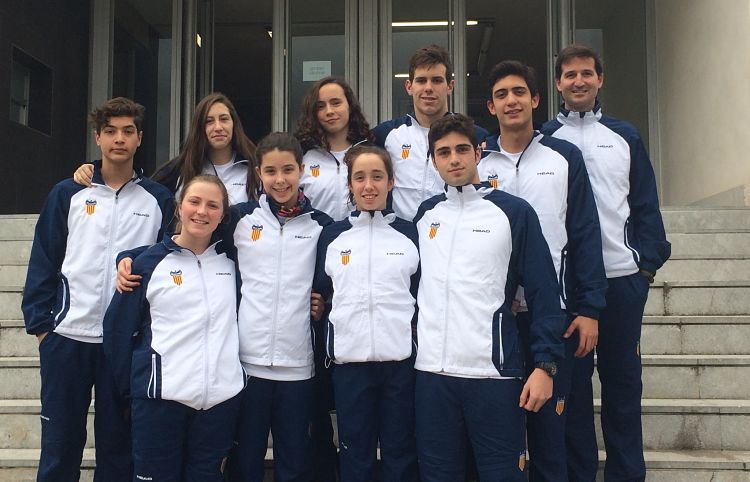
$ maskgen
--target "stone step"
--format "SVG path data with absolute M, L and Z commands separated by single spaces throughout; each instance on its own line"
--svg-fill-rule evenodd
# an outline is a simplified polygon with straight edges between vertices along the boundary
M 643 354 L 725 355 L 734 354 L 738 355 L 750 354 L 750 316 L 645 316 L 643 322 L 641 341 L 641 350 Z
M 642 355 L 643 366 L 644 398 L 750 399 L 750 385 L 740 381 L 750 379 L 750 355 Z M 0 362 L 0 385 L 3 389 L 5 399 L 31 399 L 39 397 L 39 357 L 1 357 Z M 594 376 L 594 386 L 597 397 L 599 393 L 598 377 Z
M 37 399 L 30 400 L 0 400 L 0 449 L 38 449 L 41 445 L 41 428 L 40 424 L 41 402 Z M 86 447 L 90 448 L 94 447 L 93 412 L 93 403 L 90 408 L 87 426 L 87 438 Z
M 0 449 L 0 482 L 35 482 L 40 453 L 40 449 Z M 92 482 L 94 474 L 95 460 L 94 449 L 85 449 L 81 464 L 81 473 L 80 482 Z M 265 472 L 263 482 L 273 482 L 273 455 L 270 449 L 266 451 L 265 462 Z
M 641 351 L 644 355 L 651 354 L 719 355 L 728 354 L 750 354 L 750 320 L 750 316 L 644 316 L 641 340 Z M 0 357 L 33 357 L 38 355 L 38 345 L 35 338 L 26 334 L 23 320 L 0 320 Z
M 645 450 L 644 455 L 647 471 L 646 482 L 750 482 L 750 451 L 721 451 L 705 450 L 667 451 Z M 597 482 L 603 481 L 603 468 L 606 457 L 604 451 L 599 451 L 600 469 L 597 475 Z
M 651 285 L 650 291 L 645 311 L 645 315 L 745 315 L 750 314 L 750 281 L 743 277 L 744 281 L 694 281 L 662 282 L 658 281 Z
M 34 482 L 36 479 L 36 473 L 38 465 L 40 449 L 0 449 L 0 482 Z M 95 461 L 94 449 L 85 449 L 81 464 L 81 482 L 89 482 L 93 481 Z
M 661 210 L 666 232 L 669 233 L 688 233 L 724 231 L 729 232 L 750 231 L 750 209 L 744 208 L 708 208 L 704 209 L 689 207 L 666 207 Z
M 673 399 L 642 399 L 642 412 L 644 449 L 649 450 L 750 450 L 750 440 L 747 435 L 750 431 L 750 400 L 695 400 Z M 598 398 L 595 403 L 597 439 L 600 447 L 604 447 L 599 418 L 601 403 Z
M 711 232 L 689 233 L 669 233 L 667 237 L 671 244 L 672 257 L 685 256 L 730 256 L 735 255 L 746 256 L 750 255 L 750 231 L 745 232 Z
M 38 356 L 38 344 L 35 338 L 25 332 L 25 328 L 23 320 L 0 320 L 0 357 L 29 357 Z
M 24 286 L 27 273 L 27 267 L 26 263 L 21 265 L 0 265 L 0 285 Z M 2 249 L 1 245 L 0 249 Z
M 7 320 L 23 320 L 23 315 L 21 309 L 22 287 L 18 286 L 11 286 L 5 285 L 0 287 L 0 319 Z
M 651 287 L 645 313 L 647 315 L 743 315 L 750 314 L 750 281 L 706 281 L 660 282 L 656 281 Z M 18 286 L 0 286 L 0 319 L 22 319 L 22 314 L 20 308 L 22 287 Z
M 750 399 L 750 385 L 744 382 L 750 377 L 750 355 L 642 355 L 643 373 L 643 398 L 678 399 L 728 399 L 745 400 Z M 595 397 L 600 397 L 600 385 L 596 372 L 592 378 Z
M 744 256 L 735 255 L 734 257 L 728 256 L 694 257 L 678 256 L 669 259 L 657 273 L 656 280 L 666 282 L 677 281 L 681 282 L 690 281 L 721 281 L 744 280 L 749 279 L 750 267 L 750 256 Z
M 27 265 L 31 251 L 32 241 L 30 240 L 4 240 L 0 242 L 0 265 Z
M 38 214 L 17 214 L 13 215 L 0 215 L 0 239 L 33 239 L 34 231 L 38 218 Z

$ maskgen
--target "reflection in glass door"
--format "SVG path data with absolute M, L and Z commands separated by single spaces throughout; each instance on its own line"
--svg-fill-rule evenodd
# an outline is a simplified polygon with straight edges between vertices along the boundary
M 271 131 L 272 91 L 273 4 L 273 0 L 214 0 L 213 51 L 213 90 L 224 93 L 233 102 L 248 137 L 256 143 Z
M 448 0 L 417 0 L 406 2 L 394 1 L 392 15 L 392 94 L 393 100 L 392 117 L 397 118 L 413 111 L 412 99 L 405 90 L 405 82 L 408 78 L 410 58 L 417 49 L 431 44 L 435 44 L 448 49 Z
M 646 61 L 646 7 L 645 0 L 635 0 L 624 2 L 613 0 L 575 0 L 575 41 L 592 47 L 600 54 L 605 68 L 605 82 L 598 96 L 605 113 L 626 120 L 636 126 L 648 147 L 649 140 L 647 80 Z
M 496 132 L 498 128 L 497 119 L 488 112 L 486 102 L 490 95 L 490 86 L 488 86 L 488 75 L 495 64 L 504 60 L 518 60 L 530 65 L 537 71 L 537 81 L 541 95 L 540 107 L 534 111 L 534 123 L 536 128 L 548 118 L 546 109 L 548 92 L 546 79 L 548 74 L 547 49 L 548 22 L 547 17 L 547 0 L 472 0 L 466 2 L 466 54 L 468 114 L 479 124 L 491 132 Z
M 328 75 L 345 76 L 345 0 L 309 0 L 304 2 L 290 0 L 290 32 L 288 72 L 289 78 L 287 129 L 291 131 L 295 129 L 303 96 L 314 82 Z
M 117 0 L 115 7 L 112 89 L 112 96 L 126 96 L 145 106 L 147 111 L 142 143 L 135 155 L 135 162 L 149 174 L 159 165 L 167 161 L 169 157 L 172 30 L 172 13 L 171 2 L 147 2 L 140 0 Z

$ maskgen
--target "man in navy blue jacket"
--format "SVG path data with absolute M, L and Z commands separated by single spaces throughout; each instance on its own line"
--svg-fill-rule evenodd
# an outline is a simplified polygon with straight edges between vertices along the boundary
M 555 376 L 553 397 L 539 412 L 527 414 L 527 435 L 531 459 L 529 478 L 533 481 L 567 481 L 565 440 L 566 424 L 566 401 L 569 391 L 574 357 L 585 357 L 597 344 L 599 316 L 605 305 L 606 278 L 602 259 L 601 236 L 596 206 L 583 159 L 580 150 L 569 142 L 541 134 L 533 129 L 532 115 L 539 102 L 539 94 L 534 69 L 520 62 L 511 60 L 498 63 L 489 74 L 490 98 L 487 103 L 489 111 L 497 118 L 501 135 L 488 138 L 479 167 L 480 179 L 491 183 L 497 188 L 527 200 L 536 211 L 553 260 L 560 285 L 560 304 L 569 314 L 569 325 L 564 335 L 566 339 L 566 355 Z M 520 305 L 517 317 L 522 335 L 528 334 L 530 317 L 521 292 L 516 296 Z
M 649 287 L 656 272 L 670 256 L 671 248 L 666 238 L 659 206 L 654 172 L 644 145 L 636 129 L 626 122 L 603 115 L 596 96 L 604 81 L 603 66 L 596 52 L 585 46 L 573 45 L 561 50 L 555 65 L 556 86 L 565 101 L 557 117 L 543 126 L 544 133 L 573 142 L 581 149 L 590 178 L 600 220 L 604 264 L 608 281 L 606 308 L 601 314 L 597 350 L 597 366 L 602 389 L 602 427 L 606 450 L 605 480 L 643 481 L 646 473 L 643 451 L 640 402 L 642 394 L 640 347 L 641 324 Z M 569 406 L 568 427 L 568 472 L 571 480 L 594 481 L 597 472 L 598 456 L 594 430 L 591 379 L 593 372 L 593 353 L 576 364 Z
M 27 332 L 36 336 L 39 342 L 41 380 L 41 411 L 42 439 L 37 481 L 77 481 L 80 475 L 80 463 L 86 439 L 86 423 L 93 385 L 95 390 L 96 481 L 129 482 L 132 476 L 129 425 L 124 415 L 126 406 L 117 394 L 113 375 L 102 350 L 102 324 L 104 313 L 113 293 L 116 275 L 115 256 L 122 250 L 153 243 L 159 239 L 171 220 L 174 208 L 171 193 L 165 188 L 133 171 L 133 157 L 141 141 L 144 108 L 128 99 L 115 97 L 90 113 L 90 117 L 102 158 L 95 162 L 91 187 L 81 186 L 69 178 L 55 185 L 48 196 L 37 223 L 23 296 L 22 306 Z

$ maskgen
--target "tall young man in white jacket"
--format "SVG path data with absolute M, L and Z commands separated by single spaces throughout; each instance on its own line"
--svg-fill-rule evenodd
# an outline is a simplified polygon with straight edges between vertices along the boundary
M 555 376 L 553 398 L 537 413 L 530 413 L 527 418 L 527 434 L 530 456 L 529 479 L 533 482 L 567 482 L 566 457 L 566 400 L 569 393 L 574 358 L 586 356 L 597 343 L 599 314 L 605 305 L 606 279 L 602 258 L 601 237 L 596 206 L 583 159 L 580 150 L 569 142 L 543 135 L 533 129 L 532 115 L 539 102 L 539 93 L 534 69 L 518 61 L 508 60 L 495 65 L 489 74 L 490 98 L 487 103 L 489 111 L 498 119 L 501 135 L 488 137 L 479 167 L 480 179 L 490 181 L 496 188 L 527 200 L 537 213 L 560 283 L 560 305 L 568 314 L 568 327 L 565 333 L 566 355 Z M 520 308 L 516 316 L 522 336 L 527 335 L 529 314 L 523 302 L 523 294 L 519 293 Z
M 423 201 L 443 192 L 444 183 L 435 169 L 428 152 L 428 134 L 431 124 L 448 113 L 449 97 L 454 88 L 453 69 L 449 53 L 435 44 L 418 49 L 412 56 L 409 63 L 409 77 L 405 82 L 405 89 L 413 101 L 413 113 L 381 123 L 372 130 L 376 144 L 386 149 L 390 155 L 394 166 L 395 182 L 392 194 L 392 207 L 397 216 L 407 220 L 412 220 Z M 479 141 L 484 140 L 488 133 L 482 127 L 474 126 Z
M 605 310 L 601 313 L 597 350 L 597 366 L 602 389 L 602 427 L 606 450 L 605 480 L 643 481 L 646 472 L 643 454 L 641 415 L 642 382 L 641 378 L 640 341 L 642 318 L 649 287 L 656 272 L 670 256 L 671 248 L 666 238 L 659 206 L 654 172 L 644 145 L 636 129 L 626 122 L 603 115 L 596 96 L 604 81 L 602 64 L 596 52 L 586 46 L 572 45 L 559 52 L 555 67 L 556 85 L 564 101 L 557 118 L 544 125 L 542 132 L 574 143 L 581 149 L 594 193 L 600 221 L 604 264 L 608 281 Z M 594 430 L 591 379 L 593 372 L 593 353 L 579 361 L 575 369 L 568 416 L 568 472 L 571 480 L 593 481 L 597 475 L 598 455 Z
M 524 409 L 537 412 L 552 394 L 552 376 L 563 353 L 564 314 L 560 307 L 558 285 L 553 264 L 535 212 L 526 201 L 479 182 L 477 167 L 481 153 L 472 120 L 463 115 L 451 114 L 436 120 L 430 128 L 429 144 L 434 166 L 447 186 L 443 193 L 422 203 L 415 219 L 420 247 L 422 276 L 419 288 L 417 374 L 415 395 L 417 445 L 420 475 L 425 482 L 463 480 L 467 434 L 475 455 L 481 480 L 525 480 L 525 430 Z M 511 304 L 519 284 L 524 285 L 531 314 L 528 344 L 521 342 Z M 536 368 L 525 382 L 525 350 L 530 350 Z

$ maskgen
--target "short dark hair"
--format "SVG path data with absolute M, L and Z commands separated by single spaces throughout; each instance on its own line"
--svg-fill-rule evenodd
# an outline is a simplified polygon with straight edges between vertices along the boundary
M 500 80 L 511 75 L 515 75 L 524 79 L 530 92 L 532 97 L 534 97 L 539 94 L 539 90 L 538 86 L 536 73 L 533 67 L 516 60 L 507 60 L 499 63 L 494 66 L 491 71 L 488 78 L 489 82 L 490 98 L 492 97 L 492 90 L 495 84 Z
M 580 44 L 573 44 L 566 47 L 559 52 L 555 64 L 555 77 L 558 81 L 562 75 L 562 65 L 575 58 L 592 58 L 594 61 L 595 70 L 598 76 L 603 75 L 603 64 L 597 52 L 593 49 L 587 46 Z
M 383 148 L 370 144 L 362 144 L 353 147 L 348 150 L 344 157 L 344 161 L 347 166 L 347 184 L 350 189 L 349 198 L 351 203 L 354 204 L 353 194 L 351 192 L 353 168 L 355 162 L 357 158 L 364 154 L 373 154 L 379 157 L 383 162 L 388 180 L 394 180 L 394 174 L 393 163 L 389 153 Z
M 453 132 L 466 136 L 470 141 L 472 146 L 476 148 L 479 144 L 479 140 L 477 136 L 474 121 L 469 117 L 462 114 L 455 114 L 451 113 L 444 116 L 432 123 L 428 134 L 429 150 L 430 156 L 434 157 L 434 146 L 437 141 L 449 134 Z
M 293 154 L 298 165 L 302 166 L 303 154 L 302 147 L 297 139 L 291 134 L 284 132 L 272 132 L 263 138 L 257 145 L 256 152 L 257 165 L 259 168 L 262 164 L 264 155 L 275 150 L 285 152 L 289 152 Z
M 89 117 L 89 122 L 95 130 L 97 134 L 101 133 L 101 129 L 109 123 L 109 119 L 113 117 L 133 117 L 137 131 L 141 133 L 145 107 L 125 97 L 116 97 L 107 101 L 90 112 Z
M 413 82 L 416 69 L 420 67 L 433 67 L 437 65 L 444 65 L 446 70 L 446 82 L 452 81 L 453 67 L 448 51 L 442 47 L 433 44 L 428 46 L 418 49 L 412 56 L 409 62 L 409 80 Z

